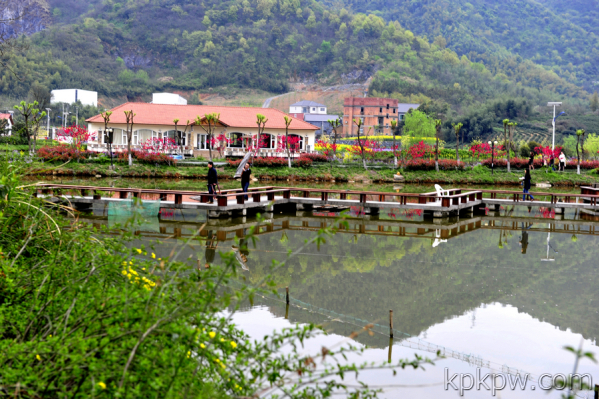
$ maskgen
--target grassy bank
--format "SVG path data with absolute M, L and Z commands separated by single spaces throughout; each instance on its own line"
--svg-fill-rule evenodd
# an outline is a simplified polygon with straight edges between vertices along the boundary
M 90 177 L 116 177 L 186 179 L 206 179 L 207 167 L 201 166 L 178 167 L 174 166 L 156 166 L 136 164 L 130 167 L 119 163 L 115 171 L 109 170 L 109 165 L 80 163 L 73 162 L 63 165 L 57 165 L 34 163 L 29 166 L 28 175 L 44 175 Z M 309 168 L 261 167 L 253 167 L 253 176 L 262 181 L 289 181 L 356 182 L 393 183 L 396 170 L 390 169 L 364 169 L 357 166 L 342 167 L 329 165 Z M 513 171 L 509 174 L 505 169 L 492 172 L 488 168 L 481 166 L 464 171 L 448 170 L 438 172 L 432 171 L 401 171 L 406 183 L 423 184 L 446 184 L 465 185 L 474 184 L 519 186 L 519 178 L 523 176 L 523 171 Z M 547 173 L 543 170 L 532 170 L 533 183 L 547 182 L 555 186 L 574 186 L 599 182 L 599 175 L 586 171 L 579 176 L 573 171 Z M 218 168 L 220 180 L 232 180 L 236 169 L 227 166 Z

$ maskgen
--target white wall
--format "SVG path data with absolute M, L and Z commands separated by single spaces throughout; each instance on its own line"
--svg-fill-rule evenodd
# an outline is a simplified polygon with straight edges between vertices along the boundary
M 153 93 L 152 98 L 152 103 L 155 104 L 183 105 L 187 105 L 187 100 L 181 96 L 177 94 L 171 93 Z
M 61 103 L 72 104 L 79 100 L 83 105 L 88 105 L 97 106 L 98 96 L 97 92 L 77 89 L 66 89 L 62 90 L 52 90 L 52 97 L 51 102 L 52 104 Z
M 327 107 L 319 107 L 312 106 L 308 107 L 308 114 L 327 114 Z M 299 113 L 297 114 L 304 113 L 305 113 L 302 106 L 290 106 L 290 110 L 289 113 L 292 114 Z

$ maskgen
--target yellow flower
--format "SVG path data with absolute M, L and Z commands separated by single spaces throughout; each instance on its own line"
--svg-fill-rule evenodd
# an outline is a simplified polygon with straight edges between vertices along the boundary
M 225 342 L 225 339 L 223 338 L 220 339 L 221 342 Z
M 225 369 L 226 367 L 227 366 L 223 363 L 220 364 L 220 365 L 222 369 Z
M 127 264 L 126 260 L 125 262 L 124 260 L 122 263 L 123 266 L 126 266 Z
M 206 345 L 202 343 L 201 342 L 200 347 L 203 349 L 207 348 L 206 347 Z
M 221 362 L 220 361 L 220 359 L 216 358 L 215 361 L 217 363 Z
M 212 331 L 210 332 L 209 333 L 210 338 L 214 338 L 216 335 L 216 333 Z
M 49 338 L 52 338 L 52 334 L 51 335 L 50 333 Z
M 127 271 L 125 270 L 123 270 L 122 273 L 123 275 L 127 275 Z
M 106 384 L 103 382 L 98 382 L 98 384 L 97 384 L 101 389 L 105 390 L 106 388 Z
M 134 248 L 134 251 L 135 249 L 138 253 L 139 254 L 143 253 L 142 252 L 142 250 L 140 249 Z
M 153 252 L 151 255 L 152 259 L 155 259 L 156 257 L 156 256 Z
M 191 353 L 189 350 L 187 353 L 187 358 L 190 358 Z
M 133 262 L 131 261 L 128 263 L 131 265 L 133 265 Z
M 232 347 L 233 348 L 235 349 L 237 347 L 237 343 L 233 341 L 231 341 L 230 344 Z
M 36 354 L 36 358 L 39 362 L 40 361 L 42 360 L 40 356 L 38 355 L 40 354 Z

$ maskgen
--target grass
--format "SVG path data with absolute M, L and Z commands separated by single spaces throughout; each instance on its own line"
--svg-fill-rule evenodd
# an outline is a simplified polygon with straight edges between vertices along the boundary
M 136 164 L 130 167 L 124 164 L 117 164 L 115 171 L 108 170 L 109 164 L 70 163 L 63 165 L 36 162 L 31 164 L 28 171 L 28 175 L 42 175 L 92 177 L 98 176 L 106 177 L 155 178 L 205 180 L 207 175 L 207 166 L 188 166 L 184 167 L 170 166 L 156 166 Z M 252 168 L 252 175 L 262 181 L 293 181 L 346 182 L 359 184 L 365 181 L 371 182 L 394 183 L 394 175 L 399 171 L 389 168 L 364 170 L 361 166 L 353 165 L 343 168 L 333 165 L 324 165 L 310 168 L 258 167 Z M 504 169 L 498 169 L 493 173 L 483 165 L 465 171 L 447 170 L 438 172 L 432 171 L 400 171 L 405 178 L 404 183 L 421 184 L 449 184 L 470 185 L 468 184 L 519 186 L 523 171 L 513 171 L 509 173 Z M 532 170 L 533 183 L 547 182 L 557 186 L 573 186 L 593 183 L 599 181 L 598 175 L 586 171 L 579 175 L 572 171 L 547 173 L 543 170 Z M 217 168 L 221 181 L 232 181 L 236 168 L 226 166 Z

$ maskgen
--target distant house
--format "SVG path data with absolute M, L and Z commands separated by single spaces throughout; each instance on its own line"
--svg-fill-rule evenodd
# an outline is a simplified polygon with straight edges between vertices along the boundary
M 343 131 L 343 135 L 347 137 L 354 136 L 357 132 L 357 127 L 353 121 L 359 118 L 363 121 L 362 125 L 363 129 L 362 133 L 366 134 L 370 130 L 370 134 L 392 135 L 390 123 L 393 120 L 399 121 L 403 119 L 410 109 L 417 109 L 421 104 L 399 104 L 397 99 L 383 98 L 372 98 L 352 97 L 344 99 Z
M 79 101 L 82 105 L 86 105 L 97 106 L 98 100 L 98 93 L 94 91 L 90 91 L 78 89 L 66 89 L 62 90 L 51 90 L 51 104 L 63 103 L 68 104 L 73 104 Z
M 316 102 L 304 100 L 291 105 L 289 112 L 291 115 L 296 114 L 327 114 L 327 107 L 324 105 Z
M 324 105 L 316 102 L 304 100 L 291 105 L 290 108 L 290 114 L 294 117 L 305 121 L 319 127 L 319 130 L 316 131 L 316 136 L 319 136 L 323 134 L 330 134 L 332 129 L 328 120 L 335 120 L 339 119 L 339 115 L 331 115 L 327 114 L 327 107 Z
M 126 103 L 110 110 L 113 112 L 108 127 L 114 129 L 113 147 L 116 152 L 123 151 L 127 148 L 126 122 L 124 111 L 131 111 L 135 114 L 132 147 L 139 149 L 149 140 L 181 137 L 182 154 L 207 157 L 209 146 L 215 147 L 209 140 L 203 128 L 193 123 L 198 116 L 203 119 L 204 115 L 212 113 L 220 113 L 220 121 L 214 132 L 215 137 L 224 133 L 229 142 L 226 146 L 225 156 L 243 156 L 256 141 L 258 130 L 256 122 L 257 114 L 262 114 L 268 119 L 260 145 L 260 151 L 263 155 L 276 156 L 283 156 L 281 139 L 285 134 L 285 112 L 270 108 L 232 107 L 221 106 Z M 313 152 L 315 143 L 315 132 L 319 127 L 293 117 L 288 134 L 299 138 L 299 152 Z M 105 140 L 103 118 L 98 115 L 88 119 L 88 131 L 96 133 L 97 141 L 92 141 L 88 147 L 92 151 L 101 152 L 108 151 Z M 179 134 L 175 132 L 174 119 L 179 119 L 177 130 Z M 191 126 L 184 132 L 187 120 L 191 121 Z
M 177 94 L 171 93 L 153 93 L 152 98 L 152 104 L 160 104 L 183 105 L 187 105 L 187 100 L 183 97 Z
M 6 121 L 6 125 L 4 129 L 6 135 L 11 135 L 12 133 L 12 128 L 14 124 L 13 115 L 12 111 L 8 113 L 0 113 L 0 121 Z

